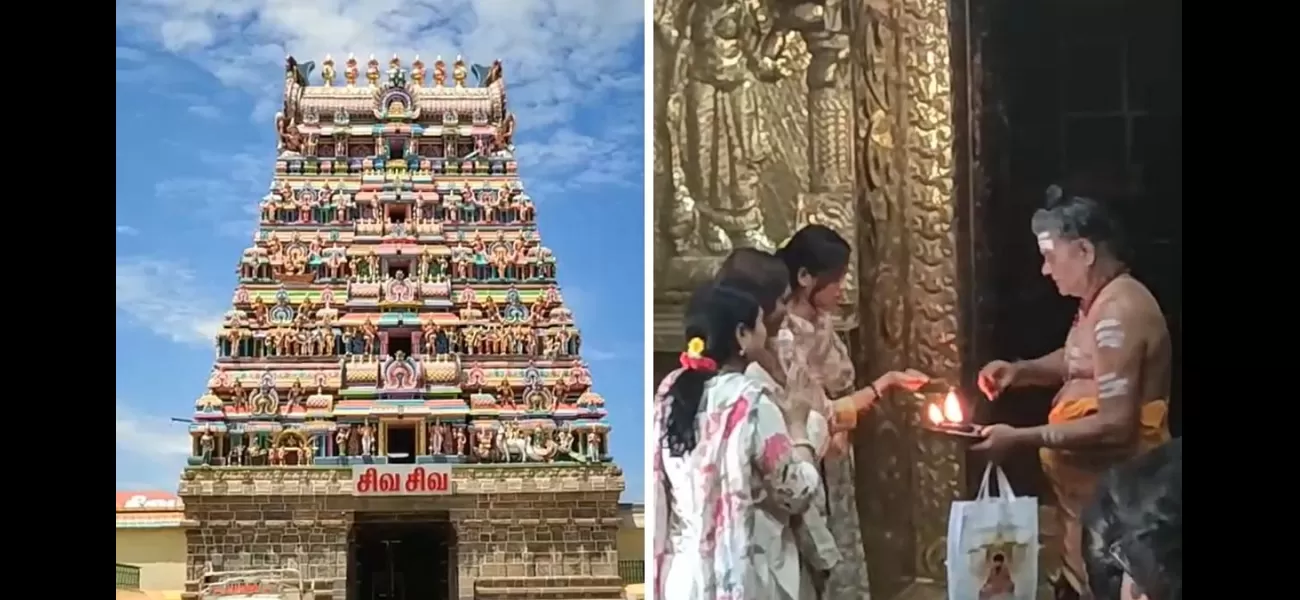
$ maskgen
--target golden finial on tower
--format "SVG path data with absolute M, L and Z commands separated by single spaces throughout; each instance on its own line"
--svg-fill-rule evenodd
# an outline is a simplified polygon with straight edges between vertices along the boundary
M 372 53 L 367 64 L 366 76 L 368 82 L 371 87 L 378 87 L 379 71 L 379 63 Z
M 333 58 L 328 54 L 327 54 L 322 64 L 322 75 L 325 86 L 330 87 L 334 84 L 336 75 Z
M 412 64 L 411 77 L 417 87 L 423 87 L 426 74 L 425 71 L 424 64 L 420 59 L 418 54 L 415 56 Z
M 345 64 L 345 74 L 344 72 L 347 87 L 354 87 L 357 81 L 358 75 L 358 64 L 353 54 L 350 53 Z
M 459 54 L 453 66 L 453 73 L 454 87 L 465 87 L 465 82 L 468 74 L 468 70 L 462 57 Z
M 442 87 L 445 85 L 446 75 L 446 65 L 439 55 L 435 61 L 433 78 L 435 87 Z

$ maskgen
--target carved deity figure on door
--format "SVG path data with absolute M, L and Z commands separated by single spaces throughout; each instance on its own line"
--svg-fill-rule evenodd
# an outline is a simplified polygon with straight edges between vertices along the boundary
M 692 196 L 706 232 L 704 240 L 714 252 L 723 253 L 732 247 L 749 246 L 772 249 L 773 245 L 763 232 L 763 217 L 757 192 L 759 176 L 768 157 L 765 128 L 756 96 L 758 82 L 778 79 L 781 74 L 759 55 L 759 3 L 742 0 L 693 0 L 689 6 L 688 31 L 673 31 L 677 36 L 686 35 L 688 48 L 685 86 L 679 98 L 669 99 L 671 112 L 685 113 L 668 117 L 671 122 L 685 121 L 685 139 L 676 144 L 681 155 L 673 166 L 674 187 Z

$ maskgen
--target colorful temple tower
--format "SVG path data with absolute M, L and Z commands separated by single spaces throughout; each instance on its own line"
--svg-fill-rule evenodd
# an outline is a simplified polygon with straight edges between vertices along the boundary
M 277 115 L 278 151 L 271 190 L 261 201 L 260 228 L 239 262 L 237 288 L 217 341 L 217 362 L 192 419 L 193 454 L 181 482 L 189 534 L 189 595 L 209 595 L 223 573 L 265 570 L 298 572 L 316 598 L 619 598 L 615 544 L 622 473 L 610 463 L 605 409 L 579 356 L 581 338 L 555 284 L 555 260 L 537 237 L 534 204 L 516 176 L 513 115 L 508 112 L 501 64 L 468 66 L 462 59 L 434 64 L 346 60 L 340 72 L 327 56 L 318 85 L 310 82 L 314 65 L 287 59 L 283 111 Z

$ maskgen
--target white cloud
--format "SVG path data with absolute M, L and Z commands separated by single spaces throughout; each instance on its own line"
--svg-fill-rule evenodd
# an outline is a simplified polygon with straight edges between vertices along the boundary
M 133 409 L 118 398 L 116 405 L 116 448 L 118 453 L 132 455 L 154 462 L 177 463 L 177 459 L 186 456 L 190 453 L 189 441 L 184 425 L 173 422 L 166 418 L 144 414 Z
M 248 239 L 255 228 L 259 200 L 266 192 L 271 181 L 270 170 L 273 160 L 273 150 L 268 148 L 259 153 L 254 149 L 232 154 L 219 154 L 206 151 L 199 151 L 198 162 L 211 176 L 180 177 L 162 180 L 155 185 L 155 195 L 175 208 L 213 224 L 220 233 Z
M 205 104 L 188 106 L 187 110 L 188 112 L 197 116 L 208 119 L 215 119 L 221 116 L 221 111 L 217 107 Z
M 538 199 L 594 184 L 642 184 L 642 64 L 630 64 L 624 49 L 643 32 L 644 0 L 433 0 L 349 2 L 338 0 L 310 3 L 275 0 L 240 0 L 230 3 L 184 0 L 121 0 L 116 4 L 119 38 L 162 49 L 206 70 L 227 88 L 246 93 L 254 102 L 253 119 L 270 128 L 270 116 L 280 105 L 284 56 L 291 53 L 301 61 L 315 61 L 318 73 L 325 54 L 332 54 L 340 71 L 350 51 L 363 63 L 372 54 L 384 61 L 396 52 L 408 65 L 417 53 L 429 64 L 438 54 L 449 60 L 460 54 L 471 63 L 486 64 L 497 58 L 503 61 L 511 109 L 519 115 L 521 174 Z M 201 198 L 210 192 L 229 199 L 231 187 L 212 180 L 169 181 L 158 191 Z M 257 196 L 238 198 L 250 215 L 269 178 L 269 152 L 256 163 Z M 133 48 L 119 48 L 119 83 L 157 76 L 155 71 L 121 69 L 123 58 L 139 54 Z M 617 123 L 592 123 L 590 113 L 617 112 Z M 554 128 L 547 134 L 530 134 L 529 129 Z
M 185 425 L 135 409 L 118 397 L 116 405 L 115 438 L 116 487 L 120 490 L 161 489 L 175 489 L 179 473 L 185 463 L 185 458 L 190 452 L 190 442 Z
M 138 230 L 128 225 L 116 224 L 116 235 L 121 236 L 134 236 L 138 234 Z
M 116 46 L 116 60 L 132 62 L 137 62 L 145 60 L 146 57 L 145 53 L 137 49 L 123 46 Z
M 221 324 L 225 309 L 214 304 L 215 294 L 206 294 L 196 288 L 194 274 L 182 264 L 146 257 L 118 257 L 116 265 L 116 307 L 118 314 L 134 326 L 142 327 L 176 342 L 210 346 L 215 343 L 215 336 Z

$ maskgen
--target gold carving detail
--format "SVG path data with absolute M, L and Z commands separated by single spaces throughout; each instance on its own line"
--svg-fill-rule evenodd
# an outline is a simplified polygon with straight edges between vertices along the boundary
M 852 92 L 843 71 L 850 42 L 840 15 L 840 0 L 821 0 L 800 5 L 752 0 L 656 0 L 654 15 L 654 162 L 656 321 L 656 347 L 679 347 L 680 309 L 688 290 L 710 277 L 723 257 L 735 247 L 750 246 L 772 249 L 800 226 L 815 221 L 831 226 L 856 243 L 852 131 Z M 858 276 L 850 273 L 842 326 L 852 326 Z
M 947 0 L 902 0 L 900 23 L 904 33 L 903 56 L 909 104 L 906 152 L 908 159 L 908 222 L 912 230 L 910 266 L 913 316 L 908 347 L 913 348 L 910 364 L 925 371 L 946 377 L 949 381 L 960 381 L 956 260 L 953 120 Z M 943 580 L 945 572 L 942 549 L 946 547 L 946 524 L 951 501 L 959 498 L 964 487 L 963 472 L 964 459 L 955 441 L 937 436 L 921 435 L 917 445 L 916 532 L 918 543 L 918 576 Z M 910 412 L 911 427 L 917 430 L 922 414 L 918 407 Z
M 905 247 L 906 223 L 902 215 L 904 188 L 898 143 L 903 122 L 898 45 L 897 8 L 893 0 L 854 0 L 850 5 L 854 44 L 851 50 L 852 78 L 856 99 L 856 177 L 859 213 L 860 272 L 860 318 L 864 326 L 859 330 L 854 349 L 858 377 L 867 380 L 885 371 L 907 365 L 903 335 L 907 300 Z M 907 422 L 907 414 L 916 408 L 910 398 L 891 394 L 855 432 L 859 514 L 873 595 L 893 599 L 904 587 L 912 568 L 908 561 L 915 555 L 910 519 L 898 518 L 911 513 L 910 450 L 917 431 Z
M 840 324 L 848 331 L 859 373 L 864 382 L 888 369 L 916 367 L 954 381 L 960 381 L 952 109 L 947 5 L 941 0 L 818 0 L 802 3 L 749 0 L 656 0 L 654 17 L 655 339 L 656 349 L 678 351 L 683 298 L 695 283 L 710 278 L 721 258 L 734 246 L 780 242 L 799 226 L 817 221 L 842 232 L 856 248 Z M 894 598 L 920 581 L 942 578 L 948 504 L 964 489 L 964 459 L 955 443 L 921 430 L 919 404 L 909 395 L 888 397 L 856 433 L 860 508 L 874 595 Z M 737 7 L 743 7 L 739 29 L 718 28 Z

